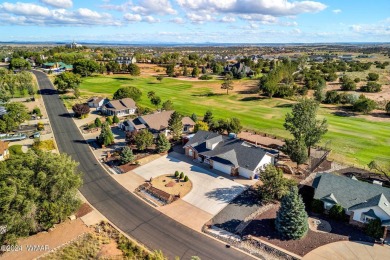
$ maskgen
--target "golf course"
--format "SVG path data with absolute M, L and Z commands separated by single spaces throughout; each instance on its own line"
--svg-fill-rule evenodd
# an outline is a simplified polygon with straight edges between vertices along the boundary
M 288 138 L 289 134 L 283 127 L 285 114 L 290 111 L 293 101 L 275 98 L 271 99 L 261 97 L 256 91 L 257 80 L 246 80 L 234 81 L 234 90 L 227 95 L 225 91 L 220 89 L 221 81 L 217 80 L 206 81 L 165 78 L 160 82 L 151 76 L 131 77 L 127 75 L 114 75 L 106 76 L 98 75 L 83 79 L 80 90 L 83 97 L 100 96 L 111 98 L 113 93 L 120 87 L 131 86 L 138 87 L 143 93 L 140 105 L 155 109 L 147 97 L 148 91 L 153 91 L 161 98 L 163 102 L 169 99 L 173 102 L 175 110 L 187 115 L 194 113 L 201 118 L 207 109 L 212 110 L 215 119 L 236 117 L 240 119 L 244 128 L 274 135 L 280 137 Z M 326 118 L 328 122 L 328 131 L 321 143 L 332 149 L 331 158 L 339 162 L 362 167 L 367 165 L 373 159 L 387 164 L 390 160 L 390 120 L 372 120 L 359 117 L 341 115 L 335 112 L 335 108 L 320 107 L 318 118 Z

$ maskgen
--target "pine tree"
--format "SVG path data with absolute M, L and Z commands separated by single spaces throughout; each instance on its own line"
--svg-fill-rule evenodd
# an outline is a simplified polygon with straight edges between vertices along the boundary
M 298 193 L 298 187 L 293 187 L 287 195 L 283 197 L 279 211 L 277 212 L 277 216 L 275 222 L 276 229 L 283 239 L 299 239 L 305 236 L 308 230 L 308 216 L 305 210 L 305 207 L 301 197 Z
M 157 138 L 156 145 L 157 151 L 158 153 L 162 153 L 168 151 L 171 147 L 171 145 L 165 135 L 166 134 L 160 133 Z
M 131 149 L 127 146 L 125 146 L 121 152 L 120 157 L 121 162 L 122 166 L 123 164 L 132 163 L 134 161 L 135 157 Z
M 113 123 L 118 124 L 120 121 L 117 115 L 114 115 L 113 119 Z
M 100 144 L 101 144 L 105 146 L 110 145 L 114 143 L 114 137 L 109 124 L 106 122 L 102 125 L 101 132 L 98 139 L 99 139 Z
M 174 140 L 179 140 L 181 136 L 183 128 L 182 119 L 183 116 L 177 112 L 173 112 L 168 122 L 168 128 L 171 132 Z
M 97 117 L 94 122 L 95 126 L 97 127 L 101 127 L 102 126 L 102 122 L 101 122 L 100 118 Z

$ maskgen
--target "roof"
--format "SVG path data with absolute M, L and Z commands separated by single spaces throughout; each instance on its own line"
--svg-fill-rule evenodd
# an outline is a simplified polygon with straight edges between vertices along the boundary
M 86 102 L 91 103 L 98 105 L 97 104 L 101 103 L 99 102 L 101 101 L 105 98 L 99 97 L 93 97 Z
M 136 108 L 136 104 L 134 100 L 130 98 L 123 98 L 125 99 L 114 100 L 110 101 L 105 105 L 107 110 L 121 110 L 130 109 L 134 109 Z
M 375 213 L 373 209 L 371 209 L 366 212 L 361 213 L 364 214 L 366 216 L 378 219 L 380 219 Z
M 264 156 L 268 155 L 272 156 L 272 154 L 267 150 L 238 139 L 232 139 L 226 136 L 220 135 L 217 133 L 199 130 L 184 146 L 190 146 L 196 150 L 200 154 L 206 156 L 215 161 L 217 161 L 227 165 L 232 165 L 236 167 L 242 167 L 254 171 Z M 217 144 L 213 150 L 206 148 L 216 144 Z
M 166 111 L 156 112 L 152 114 L 146 115 L 140 117 L 148 126 L 151 130 L 160 131 L 166 129 L 168 126 L 168 122 L 171 116 L 174 111 L 170 110 L 172 111 Z M 195 123 L 191 118 L 187 117 L 183 117 L 182 120 L 183 125 L 195 125 Z
M 333 194 L 333 198 L 337 200 L 337 203 L 341 205 L 344 209 L 350 210 L 377 206 L 381 207 L 390 217 L 390 206 L 389 202 L 390 196 L 390 189 L 378 185 L 356 180 L 343 176 L 327 173 L 322 173 L 317 175 L 313 182 L 313 186 L 316 190 L 315 191 L 314 198 L 319 200 L 326 199 L 331 194 Z
M 8 148 L 8 142 L 0 141 L 0 154 L 4 154 L 4 153 Z

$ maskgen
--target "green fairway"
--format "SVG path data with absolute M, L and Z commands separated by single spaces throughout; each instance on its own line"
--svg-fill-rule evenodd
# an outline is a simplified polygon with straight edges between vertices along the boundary
M 245 128 L 259 131 L 282 137 L 289 137 L 288 132 L 284 130 L 283 125 L 285 114 L 291 110 L 291 101 L 279 99 L 263 99 L 255 94 L 238 94 L 234 93 L 229 95 L 215 94 L 213 88 L 209 85 L 218 85 L 217 81 L 188 81 L 166 78 L 160 83 L 153 77 L 146 78 L 142 77 L 132 78 L 125 76 L 95 76 L 84 79 L 80 87 L 82 94 L 86 96 L 99 95 L 111 98 L 113 93 L 120 87 L 127 86 L 135 86 L 140 88 L 144 94 L 139 104 L 153 108 L 147 97 L 147 92 L 153 90 L 164 101 L 169 99 L 174 103 L 175 109 L 182 113 L 189 115 L 195 113 L 202 117 L 206 110 L 210 109 L 216 118 L 236 117 L 240 119 Z M 343 117 L 335 115 L 329 109 L 321 108 L 318 116 L 327 118 L 329 125 L 329 130 L 322 143 L 324 144 L 330 141 L 329 146 L 333 151 L 331 157 L 340 162 L 364 166 L 374 158 L 384 162 L 390 161 L 390 122 L 375 122 L 353 117 Z

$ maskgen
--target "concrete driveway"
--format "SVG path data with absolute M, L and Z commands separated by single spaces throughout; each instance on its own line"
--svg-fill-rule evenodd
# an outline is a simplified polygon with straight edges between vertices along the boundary
M 189 177 L 192 182 L 193 186 L 192 190 L 185 196 L 181 199 L 213 215 L 217 214 L 222 209 L 235 197 L 247 188 L 243 185 L 238 183 L 217 175 L 197 166 L 177 159 L 170 156 L 166 156 L 153 161 L 143 166 L 137 168 L 133 171 L 147 180 L 151 177 L 155 177 L 166 174 L 173 174 L 176 170 L 183 173 Z

